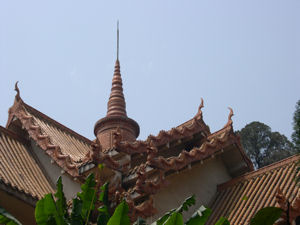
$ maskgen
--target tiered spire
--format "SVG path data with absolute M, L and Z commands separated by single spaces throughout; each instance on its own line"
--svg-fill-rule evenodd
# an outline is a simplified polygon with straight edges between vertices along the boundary
M 124 97 L 122 84 L 122 80 L 120 72 L 120 66 L 119 61 L 117 58 L 115 65 L 114 75 L 113 75 L 111 92 L 108 103 L 107 116 L 122 116 L 127 117 L 126 108 L 125 98 Z
M 94 128 L 94 132 L 102 147 L 105 150 L 113 147 L 113 134 L 118 128 L 121 135 L 121 139 L 125 141 L 135 141 L 139 134 L 139 126 L 136 121 L 132 119 L 127 117 L 126 108 L 126 104 L 123 92 L 123 87 L 121 75 L 120 71 L 119 52 L 119 25 L 117 31 L 117 57 L 115 65 L 114 73 L 112 81 L 112 86 L 110 95 L 109 100 L 107 104 L 107 116 L 97 121 Z

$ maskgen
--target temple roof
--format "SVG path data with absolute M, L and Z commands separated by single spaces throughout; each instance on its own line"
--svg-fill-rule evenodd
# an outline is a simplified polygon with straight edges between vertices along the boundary
M 189 120 L 182 124 L 167 131 L 161 130 L 157 136 L 149 135 L 147 139 L 142 141 L 130 141 L 123 138 L 124 132 L 117 125 L 127 119 L 125 104 L 118 104 L 123 101 L 122 94 L 115 90 L 116 86 L 120 85 L 119 70 L 119 64 L 117 59 L 116 69 L 113 80 L 112 93 L 108 105 L 108 115 L 99 121 L 98 126 L 105 126 L 110 122 L 112 148 L 103 149 L 101 139 L 98 138 L 93 142 L 45 115 L 27 104 L 20 98 L 18 87 L 16 86 L 17 93 L 14 104 L 9 110 L 9 118 L 7 124 L 7 128 L 32 140 L 59 166 L 72 177 L 83 178 L 90 169 L 95 168 L 95 164 L 101 163 L 106 165 L 108 174 L 113 174 L 118 171 L 122 174 L 121 186 L 112 188 L 113 193 L 119 192 L 114 201 L 121 197 L 126 197 L 132 211 L 132 216 L 134 220 L 137 216 L 148 217 L 154 214 L 155 210 L 151 196 L 159 191 L 165 183 L 165 179 L 172 173 L 184 170 L 204 161 L 220 155 L 231 176 L 236 176 L 253 170 L 253 165 L 242 149 L 239 138 L 233 131 L 232 122 L 233 113 L 231 108 L 226 126 L 212 134 L 203 120 L 202 109 L 204 105 L 202 99 L 197 113 Z M 126 160 L 129 156 L 130 161 Z M 120 86 L 116 88 L 121 90 Z
M 299 159 L 299 155 L 296 155 L 257 170 L 243 175 L 218 186 L 218 192 L 211 206 L 213 213 L 210 218 L 208 224 L 214 224 L 222 216 L 227 218 L 230 222 L 230 224 L 236 225 L 241 224 L 248 224 L 249 221 L 258 210 L 264 207 L 271 206 L 275 206 L 277 190 L 280 189 L 290 202 L 292 202 L 296 198 L 299 188 L 294 181 L 296 172 L 297 163 Z
M 19 126 L 29 134 L 30 138 L 34 140 L 40 148 L 44 150 L 60 167 L 73 177 L 79 176 L 78 168 L 82 165 L 86 155 L 89 153 L 92 141 L 82 136 L 77 133 L 54 120 L 30 106 L 23 102 L 20 96 L 16 96 L 14 104 L 9 110 L 9 117 L 6 128 L 14 130 L 16 126 Z
M 15 190 L 20 193 L 23 193 L 30 196 L 34 199 L 39 199 L 45 195 L 45 194 L 53 192 L 54 190 L 38 164 L 31 153 L 28 151 L 27 146 L 28 142 L 14 133 L 0 126 L 0 156 L 1 160 L 0 167 L 0 182 L 3 183 L 11 189 Z
M 123 181 L 123 186 L 126 190 L 125 195 L 130 197 L 137 207 L 141 201 L 144 205 L 148 201 L 148 211 L 143 211 L 144 214 L 139 214 L 138 216 L 146 215 L 151 216 L 154 211 L 150 206 L 154 207 L 151 203 L 151 196 L 159 192 L 160 189 L 166 185 L 168 176 L 172 174 L 179 173 L 184 170 L 189 169 L 196 164 L 202 164 L 207 160 L 217 157 L 221 157 L 230 174 L 234 177 L 249 171 L 253 171 L 253 164 L 244 152 L 238 137 L 233 131 L 231 118 L 233 114 L 231 109 L 226 125 L 220 130 L 212 134 L 204 132 L 206 126 L 196 126 L 198 128 L 192 132 L 190 130 L 187 135 L 177 139 L 174 132 L 170 135 L 171 132 L 164 132 L 170 139 L 167 138 L 166 144 L 161 141 L 163 137 L 156 138 L 159 142 L 148 141 L 131 143 L 127 142 L 118 142 L 118 132 L 115 133 L 116 139 L 115 145 L 117 150 L 131 155 L 138 154 L 136 158 L 132 157 L 132 165 L 137 165 L 129 170 Z M 196 119 L 183 124 L 181 128 L 190 126 L 202 120 L 201 116 Z M 185 143 L 194 143 L 190 149 L 184 149 Z M 139 156 L 138 152 L 145 154 L 147 157 Z M 157 147 L 155 144 L 160 143 Z M 188 137 L 188 139 L 183 139 Z

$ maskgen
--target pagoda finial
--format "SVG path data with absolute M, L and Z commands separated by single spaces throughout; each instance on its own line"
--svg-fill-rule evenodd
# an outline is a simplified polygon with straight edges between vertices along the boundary
M 117 60 L 119 60 L 119 19 L 117 22 Z
M 109 98 L 108 105 L 107 116 L 122 116 L 127 117 L 125 100 L 123 92 L 122 81 L 120 70 L 119 55 L 119 22 L 117 22 L 117 59 L 115 65 L 114 76 L 113 74 L 111 93 Z
M 117 146 L 119 141 L 135 141 L 139 134 L 140 129 L 138 123 L 131 118 L 127 117 L 126 108 L 126 104 L 123 92 L 123 85 L 120 71 L 119 52 L 119 21 L 117 21 L 117 52 L 115 65 L 110 96 L 107 105 L 107 115 L 103 118 L 97 121 L 94 128 L 94 133 L 101 144 L 103 148 L 103 151 Z

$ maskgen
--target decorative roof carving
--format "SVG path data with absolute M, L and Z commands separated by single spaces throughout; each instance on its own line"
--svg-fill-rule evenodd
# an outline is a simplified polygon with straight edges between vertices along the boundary
M 229 145 L 239 143 L 239 138 L 232 131 L 231 126 L 224 128 L 216 134 L 215 133 L 209 136 L 203 144 L 198 148 L 194 148 L 188 152 L 184 150 L 177 156 L 166 158 L 158 156 L 158 152 L 157 147 L 153 145 L 149 145 L 146 147 L 147 151 L 147 157 L 146 162 L 132 169 L 131 173 L 129 175 L 131 181 L 135 180 L 135 184 L 125 192 L 129 195 L 136 196 L 136 198 L 140 198 L 144 196 L 150 196 L 158 192 L 166 183 L 165 177 L 164 176 L 165 172 L 172 170 L 178 171 L 196 161 L 201 161 L 213 156 L 215 154 L 221 153 L 224 148 Z M 153 168 L 153 170 L 149 170 L 148 167 Z M 153 215 L 152 213 L 147 216 Z M 138 193 L 139 195 L 134 194 Z
M 189 137 L 197 133 L 201 132 L 205 135 L 209 134 L 208 128 L 203 121 L 201 117 L 195 116 L 194 118 L 187 122 L 183 124 L 168 131 L 161 130 L 157 136 L 149 135 L 145 141 L 140 141 L 140 140 L 132 142 L 128 141 L 122 141 L 121 133 L 116 131 L 113 134 L 114 143 L 114 147 L 119 151 L 127 154 L 144 153 L 148 151 L 148 146 L 160 146 L 168 143 L 175 140 L 180 140 L 184 138 Z
M 121 171 L 121 169 L 120 164 L 116 161 L 112 159 L 112 157 L 107 154 L 103 153 L 102 150 L 101 144 L 99 142 L 97 138 L 92 144 L 91 147 L 91 151 L 88 153 L 83 161 L 84 162 L 92 162 L 97 165 L 100 164 L 104 164 L 109 168 L 114 170 Z
M 195 116 L 196 119 L 202 119 L 203 117 L 202 113 L 202 109 L 204 106 L 204 102 L 202 97 L 201 99 L 201 103 L 199 107 L 198 106 L 198 111 L 196 115 Z
M 225 126 L 224 127 L 224 128 L 229 126 L 233 127 L 232 126 L 233 123 L 232 118 L 234 115 L 233 111 L 231 107 L 229 107 L 227 108 L 231 111 L 230 112 L 228 116 L 228 120 Z
M 78 168 L 83 162 L 76 161 L 70 157 L 70 155 L 63 153 L 61 147 L 58 145 L 53 143 L 48 134 L 44 133 L 44 129 L 42 127 L 42 123 L 37 124 L 38 118 L 30 114 L 28 110 L 32 110 L 34 109 L 25 104 L 18 94 L 17 94 L 14 105 L 10 108 L 9 113 L 9 119 L 7 125 L 8 128 L 14 117 L 19 119 L 21 123 L 23 128 L 27 131 L 29 135 L 37 144 L 40 148 L 44 150 L 46 154 L 47 154 L 66 172 L 73 177 L 79 177 Z M 89 149 L 88 144 L 86 144 L 86 148 Z
M 131 138 L 124 140 L 127 134 L 123 132 L 128 128 L 135 137 L 138 135 L 139 128 L 136 122 L 127 117 L 126 110 L 126 106 L 123 91 L 119 60 L 117 59 L 114 72 L 110 97 L 108 103 L 107 116 L 96 123 L 95 128 L 96 136 L 107 129 L 113 132 L 112 148 L 118 151 L 130 155 L 138 153 L 147 153 L 147 157 L 142 159 L 145 161 L 133 171 L 135 178 L 129 181 L 133 185 L 126 190 L 120 185 L 115 185 L 109 192 L 113 191 L 115 204 L 124 196 L 130 207 L 132 218 L 137 218 L 137 216 L 147 217 L 153 215 L 156 211 L 153 205 L 152 195 L 158 192 L 165 183 L 165 172 L 172 170 L 178 171 L 196 161 L 200 161 L 213 156 L 227 146 L 233 144 L 237 145 L 240 151 L 241 147 L 238 137 L 233 133 L 232 126 L 232 120 L 233 112 L 231 108 L 226 125 L 219 131 L 211 134 L 208 127 L 203 120 L 202 109 L 204 105 L 202 98 L 196 114 L 192 119 L 168 131 L 161 130 L 157 136 L 149 135 L 145 141 L 126 141 L 134 139 Z M 86 151 L 80 153 L 77 161 L 72 157 L 72 153 L 66 154 L 63 147 L 52 139 L 51 133 L 45 131 L 51 130 L 48 123 L 44 123 L 43 120 L 36 116 L 21 99 L 19 90 L 16 83 L 15 88 L 17 92 L 14 105 L 10 110 L 10 117 L 8 126 L 15 116 L 21 121 L 22 125 L 29 134 L 44 151 L 53 158 L 55 162 L 65 170 L 69 174 L 74 177 L 79 176 L 79 167 L 86 164 L 91 163 L 97 164 L 102 163 L 111 169 L 119 171 L 118 175 L 123 174 L 128 174 L 128 170 L 122 169 L 119 162 L 115 161 L 105 149 L 103 149 L 98 137 L 94 142 L 86 141 L 90 148 Z M 204 138 L 196 144 L 202 143 L 200 147 L 195 147 L 188 151 L 182 150 L 180 154 L 166 158 L 158 155 L 158 147 L 165 145 L 169 146 L 170 142 L 186 140 L 189 136 L 198 138 L 200 135 Z M 150 198 L 139 205 L 137 199 L 141 199 Z M 243 157 L 248 158 L 241 153 Z M 121 127 L 117 125 L 121 123 Z
M 167 158 L 160 156 L 157 158 L 149 158 L 149 165 L 155 168 L 158 168 L 165 171 L 172 170 L 178 171 L 179 170 L 183 168 L 189 164 L 195 161 L 203 160 L 211 156 L 217 152 L 224 148 L 229 144 L 231 143 L 229 140 L 230 134 L 230 130 L 225 130 L 222 134 L 211 139 L 207 139 L 199 148 L 197 147 L 189 151 L 183 150 L 178 156 L 174 156 Z
M 140 194 L 153 194 L 157 193 L 160 188 L 162 187 L 164 180 L 164 173 L 163 171 L 159 171 L 159 176 L 155 179 L 149 180 L 147 174 L 145 170 L 146 166 L 146 164 L 145 164 L 140 167 L 138 172 L 137 173 L 137 179 L 136 184 L 133 190 Z
M 128 196 L 126 199 L 130 209 L 130 218 L 132 222 L 136 221 L 138 217 L 146 218 L 151 216 L 157 213 L 157 210 L 154 208 L 153 203 L 153 199 L 150 195 L 149 199 L 138 205 L 135 205 L 134 201 Z
M 169 131 L 161 130 L 157 136 L 149 135 L 146 141 L 148 143 L 152 142 L 153 145 L 157 146 L 165 144 L 172 141 L 190 136 L 198 132 L 200 132 L 209 133 L 208 128 L 203 121 L 202 118 L 198 119 L 194 118 L 189 121 L 177 127 L 173 128 Z
M 20 100 L 20 91 L 18 87 L 18 82 L 19 82 L 18 80 L 15 84 L 15 91 L 17 92 L 16 97 L 15 95 L 16 100 Z

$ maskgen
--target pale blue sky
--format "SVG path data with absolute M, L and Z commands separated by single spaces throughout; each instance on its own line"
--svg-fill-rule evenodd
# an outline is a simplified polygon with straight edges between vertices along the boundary
M 167 130 L 193 117 L 196 113 L 202 96 L 205 103 L 204 120 L 210 127 L 212 132 L 221 128 L 227 122 L 228 106 L 234 109 L 234 129 L 240 129 L 252 121 L 260 121 L 270 126 L 272 130 L 281 132 L 289 138 L 292 132 L 292 116 L 296 102 L 300 97 L 300 0 L 253 0 L 245 1 L 237 0 L 177 1 L 173 0 L 129 1 L 83 1 L 67 0 L 35 1 L 6 1 L 2 0 L 0 6 L 0 125 L 5 126 L 8 108 L 14 103 L 14 84 L 18 79 L 22 97 L 25 102 L 88 138 L 94 138 L 93 129 L 95 122 L 106 115 L 106 106 L 110 91 L 116 52 L 116 21 L 120 19 L 120 60 L 128 115 L 139 123 L 141 128 L 140 138 L 144 139 L 150 134 L 156 134 L 163 129 Z

